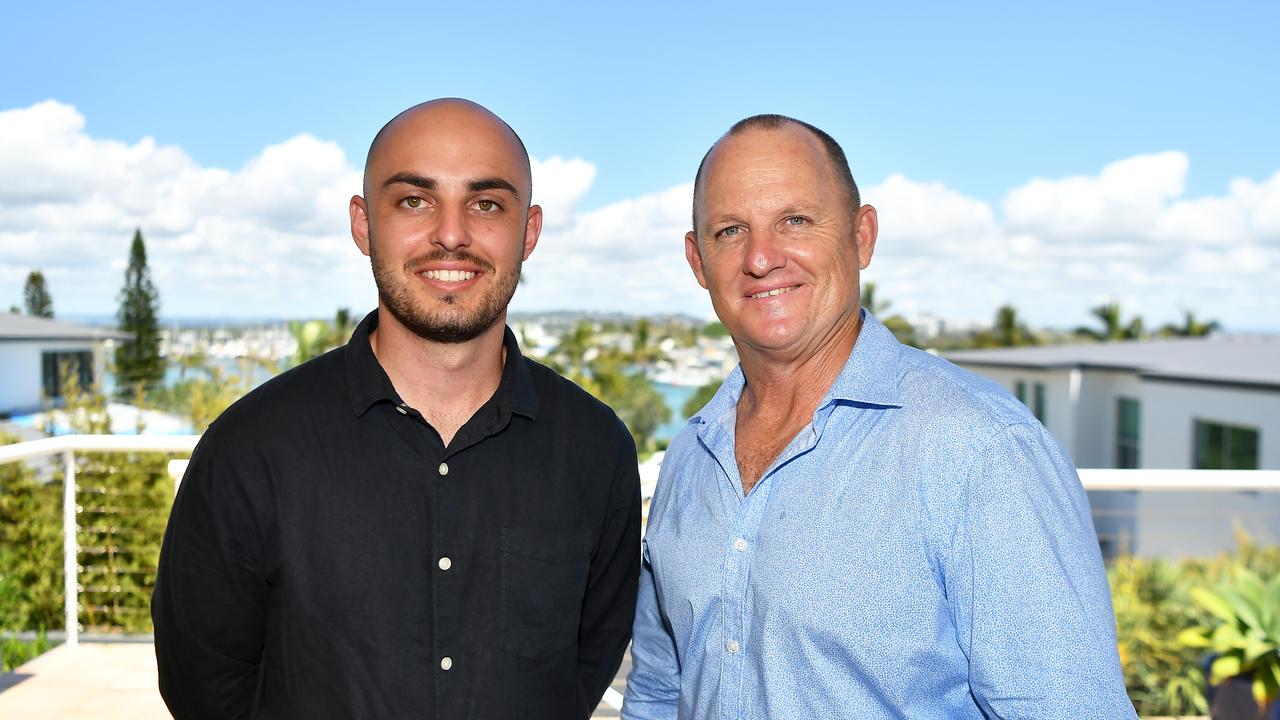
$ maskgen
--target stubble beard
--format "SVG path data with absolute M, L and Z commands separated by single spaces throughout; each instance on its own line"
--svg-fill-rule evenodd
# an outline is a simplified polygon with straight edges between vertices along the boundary
M 427 255 L 409 259 L 401 269 L 379 261 L 375 243 L 371 237 L 370 246 L 371 264 L 381 303 L 398 322 L 418 336 L 432 342 L 455 344 L 470 341 L 494 326 L 502 316 L 511 300 L 519 282 L 522 260 L 518 258 L 514 267 L 496 270 L 492 263 L 464 250 L 451 252 L 440 249 Z M 437 300 L 437 308 L 425 308 L 410 289 L 415 266 L 439 261 L 459 261 L 471 263 L 494 275 L 494 282 L 483 292 L 472 309 L 459 307 L 459 295 L 447 294 Z

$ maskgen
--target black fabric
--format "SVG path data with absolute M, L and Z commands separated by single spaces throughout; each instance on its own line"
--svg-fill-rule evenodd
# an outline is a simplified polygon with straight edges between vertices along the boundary
M 419 413 L 403 405 L 368 344 L 377 313 L 364 319 L 348 344 L 271 380 L 229 408 L 202 437 L 184 476 L 165 535 L 152 610 L 162 696 L 179 720 L 254 718 L 522 718 L 587 718 L 610 683 L 630 638 L 639 562 L 640 498 L 634 443 L 614 412 L 553 372 L 523 357 L 509 329 L 505 337 L 507 359 L 498 391 L 459 431 L 448 448 Z

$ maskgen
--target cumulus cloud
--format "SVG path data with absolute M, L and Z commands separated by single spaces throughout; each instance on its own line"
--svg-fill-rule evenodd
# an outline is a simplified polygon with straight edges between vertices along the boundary
M 160 145 L 149 137 L 130 143 L 89 135 L 84 117 L 72 106 L 51 101 L 0 112 L 0 281 L 17 303 L 27 270 L 44 270 L 60 313 L 112 313 L 133 228 L 143 228 L 165 315 L 326 316 L 342 304 L 361 311 L 376 302 L 367 262 L 348 237 L 347 198 L 360 189 L 360 172 L 337 144 L 304 134 L 269 145 L 238 169 L 202 166 L 178 147 Z M 1264 180 L 1235 179 L 1223 193 L 1206 197 L 1184 196 L 1192 161 L 1179 151 L 1122 158 L 1089 175 L 1033 179 L 1008 191 L 997 206 L 944 184 L 894 174 L 862 191 L 879 210 L 881 233 L 874 263 L 866 274 L 900 313 L 987 320 L 999 304 L 1012 301 L 1032 323 L 1071 326 L 1087 321 L 1087 307 L 1113 299 L 1158 325 L 1186 306 L 1233 327 L 1273 327 L 1280 305 L 1268 282 L 1280 271 L 1280 172 Z M 587 159 L 555 156 L 533 160 L 534 200 L 545 208 L 544 232 L 513 305 L 516 310 L 573 309 L 687 313 L 709 318 L 710 304 L 682 256 L 692 190 L 688 183 L 586 210 L 579 205 L 596 178 L 597 168 Z

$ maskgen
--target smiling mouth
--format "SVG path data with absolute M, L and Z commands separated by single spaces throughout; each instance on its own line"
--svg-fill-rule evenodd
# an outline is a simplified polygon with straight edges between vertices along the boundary
M 462 282 L 467 281 L 475 277 L 477 273 L 473 271 L 453 270 L 426 270 L 417 274 L 427 279 L 446 282 Z
M 788 293 L 798 288 L 798 285 L 774 289 L 763 292 L 752 294 L 748 296 L 753 299 L 760 299 L 768 297 L 776 296 Z

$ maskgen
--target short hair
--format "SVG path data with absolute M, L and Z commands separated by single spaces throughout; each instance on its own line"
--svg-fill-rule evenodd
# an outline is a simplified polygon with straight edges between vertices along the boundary
M 840 144 L 830 135 L 814 125 L 788 116 L 777 114 L 757 114 L 738 121 L 705 153 L 697 169 L 694 186 L 692 220 L 694 233 L 697 233 L 697 201 L 705 164 L 712 151 L 724 138 L 734 136 L 753 129 L 768 130 L 777 129 L 788 123 L 802 127 L 818 138 L 839 181 L 844 185 L 851 208 L 856 211 L 861 205 L 859 192 L 846 156 Z

